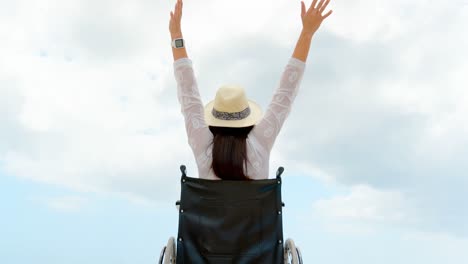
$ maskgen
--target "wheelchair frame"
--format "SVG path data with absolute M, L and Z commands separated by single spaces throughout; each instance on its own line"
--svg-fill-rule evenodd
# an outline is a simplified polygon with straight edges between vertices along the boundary
M 181 200 L 177 201 L 176 206 L 179 211 L 179 231 L 177 245 L 174 237 L 170 237 L 165 247 L 162 248 L 158 263 L 161 264 L 170 264 L 195 263 L 200 264 L 211 263 L 217 264 L 220 263 L 235 263 L 231 258 L 231 261 L 223 258 L 219 260 L 213 260 L 207 261 L 205 258 L 204 263 L 202 263 L 199 257 L 196 261 L 192 260 L 188 261 L 187 259 L 186 252 L 180 252 L 180 248 L 183 250 L 187 250 L 184 246 L 185 241 L 182 240 L 181 233 L 185 232 L 185 227 L 181 228 L 181 224 L 184 225 L 184 218 L 180 218 L 183 216 L 184 210 L 180 208 L 181 202 L 188 197 L 184 192 L 185 189 L 181 189 Z M 278 210 L 279 222 L 275 232 L 280 234 L 280 240 L 275 242 L 283 245 L 281 254 L 282 258 L 274 258 L 278 261 L 285 264 L 302 264 L 302 258 L 299 247 L 296 247 L 293 239 L 287 239 L 284 243 L 281 239 L 282 235 L 282 220 L 281 210 Z M 214 182 L 222 182 L 195 178 L 187 177 L 186 168 L 184 165 L 180 165 L 180 170 L 182 174 L 181 181 L 182 188 L 187 188 L 183 186 L 188 182 L 194 181 L 203 185 L 205 183 L 214 188 L 217 188 Z M 280 200 L 281 199 L 281 176 L 284 170 L 284 167 L 279 167 L 276 174 L 276 180 L 272 179 L 277 182 L 278 186 L 275 191 Z M 264 190 L 268 189 L 272 181 L 271 180 L 263 180 L 267 185 L 258 187 L 258 190 Z M 249 184 L 250 181 L 246 181 L 242 183 L 238 182 L 231 184 L 235 185 L 244 184 Z M 260 181 L 252 181 L 256 184 L 264 184 Z M 241 263 L 254 263 L 251 261 L 245 260 Z M 280 201 L 280 207 L 285 207 L 284 203 Z M 224 181 L 223 185 L 230 184 L 229 181 Z M 256 264 L 258 263 L 258 258 L 255 263 Z M 193 250 L 190 246 L 189 250 Z M 254 250 L 253 252 L 259 252 Z M 273 263 L 265 263 L 269 264 Z

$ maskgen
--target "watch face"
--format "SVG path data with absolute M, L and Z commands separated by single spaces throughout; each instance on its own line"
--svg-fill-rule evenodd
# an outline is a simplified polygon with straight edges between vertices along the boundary
M 176 48 L 180 48 L 183 47 L 183 40 L 181 39 L 177 39 L 176 41 L 175 39 L 175 44 Z

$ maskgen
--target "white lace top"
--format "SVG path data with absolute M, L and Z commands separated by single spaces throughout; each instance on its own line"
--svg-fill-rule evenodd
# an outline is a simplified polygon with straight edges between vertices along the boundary
M 283 73 L 278 87 L 274 94 L 271 102 L 264 113 L 263 117 L 254 127 L 249 134 L 247 140 L 247 157 L 249 161 L 246 167 L 245 174 L 252 179 L 267 179 L 269 175 L 269 156 L 275 140 L 281 129 L 285 120 L 289 114 L 293 102 L 297 94 L 303 75 L 305 67 L 305 62 L 291 57 Z M 174 71 L 177 84 L 177 89 L 178 99 L 181 105 L 181 110 L 185 120 L 185 125 L 188 137 L 188 142 L 194 154 L 198 169 L 199 177 L 207 179 L 219 179 L 214 173 L 211 168 L 212 158 L 212 144 L 213 136 L 204 120 L 204 105 L 201 100 L 196 80 L 192 66 L 192 61 L 188 58 L 182 58 L 174 61 Z

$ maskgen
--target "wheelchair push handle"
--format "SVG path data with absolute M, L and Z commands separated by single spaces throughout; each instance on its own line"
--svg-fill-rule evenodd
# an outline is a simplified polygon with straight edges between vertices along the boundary
M 284 167 L 279 167 L 277 170 L 276 175 L 277 179 L 279 177 L 281 177 L 281 176 L 284 171 Z
M 182 176 L 186 177 L 187 175 L 186 170 L 186 166 L 185 165 L 181 165 L 180 168 L 180 170 L 182 174 Z

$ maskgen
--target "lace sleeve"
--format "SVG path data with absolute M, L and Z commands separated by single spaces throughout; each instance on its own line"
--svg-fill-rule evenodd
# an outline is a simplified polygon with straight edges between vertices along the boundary
M 305 62 L 292 57 L 291 57 L 281 77 L 279 85 L 273 96 L 272 100 L 266 110 L 263 118 L 255 127 L 257 138 L 268 150 L 271 150 L 278 135 L 284 123 L 290 112 L 292 104 L 298 92 L 305 68 Z
M 204 108 L 200 96 L 192 65 L 192 61 L 188 58 L 182 58 L 174 61 L 174 72 L 177 83 L 177 94 L 178 100 L 181 105 L 181 111 L 184 117 L 186 130 L 188 138 L 188 142 L 196 156 L 203 151 L 203 146 L 200 144 L 207 135 L 208 128 L 205 123 L 204 118 Z

